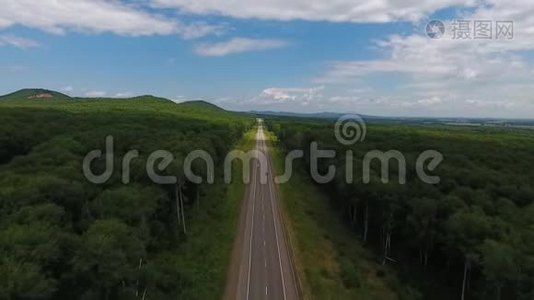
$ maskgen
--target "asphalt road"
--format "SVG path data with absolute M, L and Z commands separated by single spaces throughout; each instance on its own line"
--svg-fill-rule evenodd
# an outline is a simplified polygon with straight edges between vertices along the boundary
M 260 121 L 256 138 L 256 149 L 264 153 L 267 159 L 264 165 L 255 160 L 251 162 L 251 181 L 246 190 L 246 197 L 242 207 L 241 218 L 237 237 L 234 246 L 225 295 L 225 299 L 247 300 L 272 299 L 294 300 L 299 299 L 296 283 L 286 241 L 278 204 L 278 198 L 274 181 L 271 163 L 268 153 L 262 126 Z M 261 181 L 262 174 L 266 176 L 266 180 Z

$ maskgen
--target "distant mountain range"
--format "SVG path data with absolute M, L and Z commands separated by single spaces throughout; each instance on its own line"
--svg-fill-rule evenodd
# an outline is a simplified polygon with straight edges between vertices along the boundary
M 36 100 L 40 99 L 45 100 L 84 100 L 107 99 L 121 99 L 119 98 L 114 98 L 100 97 L 96 98 L 82 97 L 72 97 L 62 93 L 55 91 L 46 89 L 38 88 L 32 88 L 30 89 L 22 89 L 12 93 L 0 96 L 0 100 Z M 171 100 L 163 98 L 148 95 L 138 96 L 124 99 L 141 99 L 152 98 L 155 100 L 160 100 L 171 101 Z
M 394 123 L 428 124 L 464 125 L 469 126 L 479 125 L 494 126 L 534 126 L 534 119 L 518 119 L 496 118 L 480 118 L 450 117 L 392 117 L 365 115 L 353 113 L 338 113 L 330 112 L 308 113 L 299 113 L 275 111 L 253 111 L 252 113 L 262 116 L 271 117 L 282 117 L 310 119 L 335 120 L 347 115 L 355 114 L 362 118 L 367 122 Z
M 289 117 L 307 118 L 326 119 L 337 119 L 346 114 L 336 113 L 325 112 L 315 113 L 297 113 L 291 112 L 271 111 L 252 111 L 252 113 L 260 115 L 272 116 Z
M 39 88 L 35 88 L 33 89 L 22 89 L 15 92 L 0 96 L 0 101 L 5 100 L 11 100 L 15 101 L 28 100 L 38 101 L 65 100 L 79 101 L 90 100 L 137 100 L 135 99 L 144 100 L 148 100 L 165 101 L 174 102 L 169 99 L 150 95 L 136 96 L 128 98 L 118 98 L 100 97 L 96 98 L 82 97 L 71 97 L 65 94 L 51 90 Z M 224 110 L 224 109 L 214 104 L 201 100 L 193 100 L 179 103 L 184 106 L 201 107 L 211 110 Z

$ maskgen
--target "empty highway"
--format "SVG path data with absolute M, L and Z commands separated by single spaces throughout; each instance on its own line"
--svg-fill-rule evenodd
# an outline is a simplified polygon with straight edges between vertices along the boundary
M 238 234 L 235 241 L 225 295 L 225 299 L 248 300 L 273 299 L 294 300 L 299 299 L 296 282 L 284 233 L 283 224 L 279 209 L 279 203 L 273 176 L 272 168 L 261 121 L 259 123 L 256 139 L 256 149 L 264 153 L 266 159 L 261 163 L 255 160 L 251 162 L 251 180 L 247 187 L 245 200 L 243 204 Z

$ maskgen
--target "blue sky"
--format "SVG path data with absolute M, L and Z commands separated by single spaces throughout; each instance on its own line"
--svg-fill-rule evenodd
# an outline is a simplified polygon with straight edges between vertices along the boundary
M 530 98 L 534 90 L 532 61 L 534 46 L 534 23 L 524 11 L 534 12 L 534 5 L 522 0 L 459 1 L 455 0 L 401 1 L 371 0 L 356 4 L 353 0 L 340 0 L 330 3 L 318 0 L 227 0 L 140 0 L 134 1 L 68 0 L 0 0 L 0 73 L 0 94 L 28 87 L 42 87 L 58 90 L 74 96 L 99 96 L 120 97 L 149 94 L 167 97 L 173 100 L 204 99 L 232 110 L 278 110 L 300 112 L 334 111 L 381 115 L 428 116 L 534 117 L 534 106 Z M 507 40 L 457 40 L 450 37 L 453 19 L 481 20 L 514 20 L 514 38 Z M 448 29 L 440 39 L 431 39 L 425 35 L 425 26 L 430 19 L 442 19 Z

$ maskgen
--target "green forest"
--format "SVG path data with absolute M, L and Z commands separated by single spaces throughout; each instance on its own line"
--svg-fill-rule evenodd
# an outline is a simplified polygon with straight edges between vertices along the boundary
M 368 124 L 366 140 L 351 146 L 343 146 L 335 139 L 333 122 L 276 118 L 267 120 L 270 130 L 276 134 L 279 148 L 285 153 L 299 148 L 305 152 L 304 158 L 294 162 L 299 173 L 310 174 L 310 143 L 317 142 L 320 149 L 336 150 L 337 156 L 333 159 L 321 159 L 318 165 L 320 174 L 326 174 L 330 165 L 335 165 L 338 171 L 333 181 L 316 185 L 329 196 L 329 207 L 334 210 L 353 234 L 353 239 L 358 240 L 372 252 L 376 263 L 396 274 L 406 292 L 401 295 L 405 299 L 534 299 L 534 143 L 534 133 L 529 130 L 520 130 L 477 127 L 454 127 L 435 125 Z M 407 165 L 406 184 L 398 184 L 398 165 L 393 159 L 389 163 L 390 182 L 385 185 L 380 179 L 381 171 L 379 163 L 371 163 L 371 182 L 365 185 L 362 176 L 362 160 L 367 152 L 373 150 L 398 150 L 405 156 Z M 432 185 L 422 182 L 416 175 L 415 163 L 419 154 L 428 149 L 438 150 L 444 157 L 442 163 L 431 174 L 440 176 L 440 183 Z M 349 150 L 353 151 L 354 183 L 347 183 L 345 175 L 346 158 L 345 153 Z M 350 269 L 350 260 L 346 260 L 343 269 Z
M 203 101 L 176 103 L 166 99 L 147 96 L 125 99 L 83 99 L 43 90 L 24 90 L 0 98 L 0 281 L 0 299 L 216 299 L 221 297 L 245 188 L 240 181 L 225 185 L 221 168 L 225 155 L 232 149 L 250 150 L 254 144 L 254 115 L 229 112 Z M 285 195 L 306 194 L 307 185 L 313 184 L 310 172 L 310 143 L 317 142 L 320 149 L 336 150 L 336 158 L 319 160 L 319 173 L 326 174 L 331 164 L 338 170 L 333 181 L 313 186 L 328 196 L 312 198 L 322 204 L 307 208 L 293 205 L 285 214 L 292 213 L 311 230 L 320 224 L 310 224 L 309 213 L 324 221 L 333 219 L 324 210 L 333 211 L 336 225 L 322 224 L 321 233 L 306 236 L 311 245 L 328 241 L 320 250 L 329 253 L 329 259 L 342 262 L 338 270 L 320 271 L 329 261 L 312 266 L 309 283 L 328 282 L 330 275 L 339 273 L 344 290 L 339 289 L 339 296 L 366 290 L 376 298 L 387 296 L 393 299 L 534 299 L 534 132 L 524 129 L 390 123 L 368 123 L 366 140 L 349 146 L 340 145 L 334 134 L 334 122 L 274 117 L 266 120 L 275 148 L 275 158 L 281 167 L 283 155 L 295 149 L 304 150 L 304 157 L 294 163 L 299 176 L 294 187 L 280 187 Z M 87 153 L 95 149 L 106 150 L 106 136 L 114 136 L 114 173 L 104 184 L 93 184 L 84 177 L 81 164 Z M 405 156 L 407 165 L 406 184 L 398 183 L 399 165 L 393 160 L 389 161 L 390 182 L 382 183 L 380 163 L 372 163 L 370 183 L 364 183 L 362 169 L 364 155 L 373 150 L 398 150 Z M 187 180 L 182 169 L 186 154 L 198 149 L 206 150 L 213 158 L 216 166 L 215 184 L 195 184 Z M 147 176 L 146 165 L 149 154 L 157 150 L 166 150 L 174 155 L 173 163 L 160 174 L 178 176 L 177 184 L 157 185 Z M 416 175 L 417 156 L 425 150 L 436 150 L 443 154 L 443 162 L 430 174 L 440 176 L 439 184 L 426 184 Z M 130 183 L 122 183 L 122 159 L 132 149 L 140 153 L 131 163 Z M 352 150 L 353 183 L 346 182 L 347 155 Z M 98 171 L 104 171 L 105 159 L 104 155 L 91 166 Z M 206 178 L 206 168 L 202 163 L 193 165 L 194 171 Z M 38 93 L 50 93 L 51 99 L 28 99 Z M 377 272 L 368 281 L 359 277 L 370 272 Z
M 201 101 L 176 104 L 168 100 L 147 96 L 128 99 L 77 99 L 54 93 L 52 99 L 28 101 L 28 96 L 40 91 L 26 90 L 0 98 L 0 222 L 0 299 L 212 299 L 221 296 L 243 187 L 222 184 L 222 174 L 216 174 L 216 185 L 195 185 L 184 178 L 182 165 L 185 155 L 192 150 L 201 149 L 209 151 L 218 166 L 229 148 L 236 147 L 255 119 L 248 116 L 231 113 Z M 105 139 L 109 134 L 114 137 L 115 171 L 110 180 L 100 185 L 91 184 L 82 174 L 82 160 L 88 152 L 95 149 L 105 150 Z M 164 173 L 178 175 L 178 185 L 156 185 L 148 178 L 145 169 L 147 154 L 160 149 L 170 151 L 176 158 Z M 121 157 L 131 149 L 139 150 L 139 157 L 132 162 L 131 181 L 127 186 L 121 183 Z M 203 165 L 193 165 L 197 174 L 205 173 Z M 95 170 L 103 166 L 103 159 L 94 163 Z

